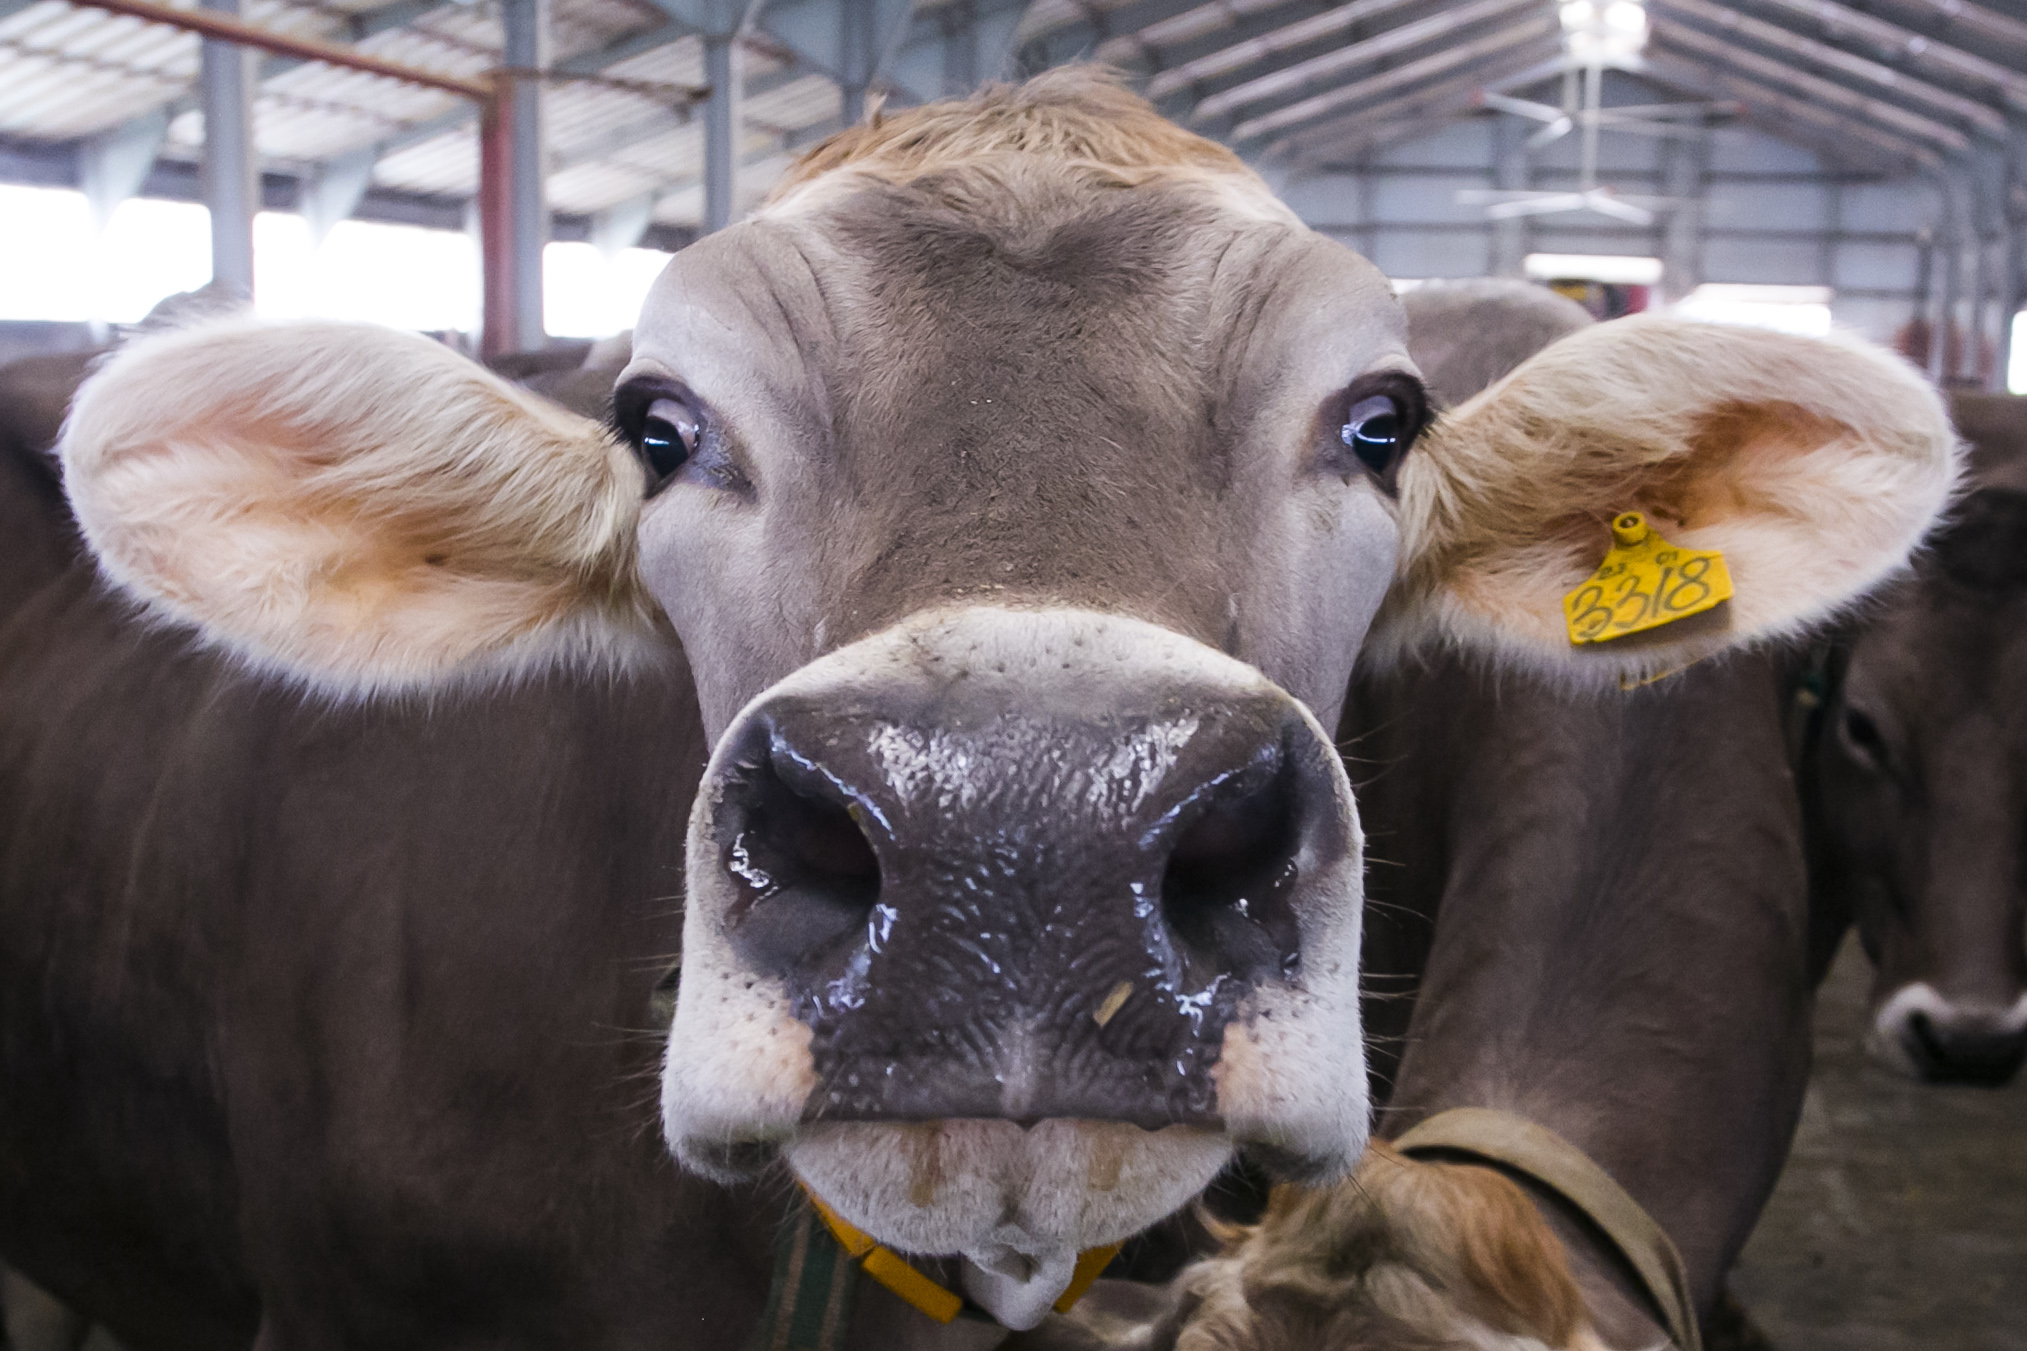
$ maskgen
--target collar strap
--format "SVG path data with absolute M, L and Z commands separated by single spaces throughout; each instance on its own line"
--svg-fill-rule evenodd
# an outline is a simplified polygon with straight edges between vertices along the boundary
M 1625 1190 L 1589 1157 L 1549 1129 L 1511 1113 L 1485 1108 L 1455 1108 L 1433 1115 L 1391 1142 L 1397 1150 L 1414 1158 L 1431 1153 L 1466 1155 L 1516 1171 L 1559 1195 L 1592 1221 L 1632 1267 L 1679 1351 L 1703 1351 L 1684 1262 L 1670 1237 Z
M 815 1212 L 846 1256 L 858 1261 L 865 1274 L 938 1323 L 951 1323 L 965 1309 L 965 1298 L 926 1276 L 905 1259 L 841 1217 L 819 1197 L 804 1188 Z M 1089 1290 L 1123 1245 L 1116 1244 L 1079 1253 L 1070 1282 L 1052 1306 L 1059 1313 L 1068 1313 Z

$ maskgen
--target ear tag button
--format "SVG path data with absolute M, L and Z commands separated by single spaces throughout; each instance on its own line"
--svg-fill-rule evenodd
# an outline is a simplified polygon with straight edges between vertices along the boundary
M 1612 521 L 1613 545 L 1592 577 L 1563 598 L 1567 625 L 1572 645 L 1594 644 L 1648 631 L 1712 610 L 1734 594 L 1722 553 L 1681 548 L 1665 541 L 1638 512 L 1624 512 Z

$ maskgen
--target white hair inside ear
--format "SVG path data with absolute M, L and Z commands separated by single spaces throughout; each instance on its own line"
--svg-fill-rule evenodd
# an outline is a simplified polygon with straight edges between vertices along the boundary
M 1374 629 L 1367 657 L 1383 661 L 1430 640 L 1491 652 L 1504 661 L 1581 678 L 1643 678 L 1742 642 L 1797 633 L 1857 599 L 1902 566 L 1952 495 L 1961 451 L 1940 396 L 1897 354 L 1847 337 L 1816 338 L 1642 316 L 1579 330 L 1543 350 L 1498 383 L 1441 417 L 1409 457 L 1400 475 L 1403 557 L 1401 576 Z M 1634 638 L 1575 647 L 1564 622 L 1562 599 L 1591 575 L 1611 545 L 1611 520 L 1637 510 L 1672 544 L 1723 554 L 1736 594 L 1707 621 L 1662 627 Z
M 78 393 L 60 445 L 67 493 L 105 576 L 159 617 L 185 625 L 257 666 L 339 694 L 418 688 L 473 675 L 502 678 L 557 665 L 623 665 L 651 649 L 659 615 L 636 580 L 635 531 L 643 480 L 634 458 L 595 424 L 550 405 L 431 340 L 370 326 L 338 323 L 269 324 L 237 318 L 144 338 L 113 355 Z

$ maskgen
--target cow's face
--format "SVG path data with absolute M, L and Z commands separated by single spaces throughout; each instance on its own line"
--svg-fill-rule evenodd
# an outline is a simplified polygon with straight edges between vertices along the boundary
M 647 302 L 616 400 L 623 427 L 662 476 L 641 516 L 642 574 L 686 643 L 717 752 L 693 821 L 682 985 L 666 1080 L 666 1123 L 679 1154 L 715 1171 L 782 1146 L 803 1179 L 854 1222 L 909 1249 L 1042 1267 L 1134 1232 L 1196 1192 L 1243 1142 L 1303 1174 L 1331 1175 L 1358 1155 L 1367 1112 L 1355 1005 L 1361 859 L 1350 793 L 1328 738 L 1360 639 L 1396 570 L 1395 468 L 1424 412 L 1398 306 L 1370 264 L 1218 183 L 1075 191 L 1064 173 L 1017 181 L 953 171 L 902 188 L 876 184 L 734 228 L 678 256 Z
M 847 1219 L 900 1249 L 972 1257 L 973 1290 L 1012 1323 L 1040 1317 L 1074 1260 L 1184 1202 L 1241 1146 L 1289 1175 L 1326 1178 L 1358 1157 L 1366 1114 L 1356 995 L 1360 846 L 1347 780 L 1328 740 L 1353 660 L 1436 636 L 1503 660 L 1610 679 L 1671 668 L 1739 638 L 1793 630 L 1898 565 L 1950 487 L 1954 441 L 1934 393 L 1892 356 L 1848 344 L 1642 319 L 1574 333 L 1412 440 L 1423 411 L 1397 308 L 1367 264 L 1304 231 L 1226 151 L 1174 129 L 1116 86 L 1074 72 L 869 124 L 813 155 L 801 186 L 754 220 L 683 253 L 649 301 L 617 400 L 626 447 L 423 340 L 349 325 L 233 323 L 145 340 L 111 360 L 78 396 L 62 449 L 77 516 L 112 581 L 254 662 L 342 697 L 629 662 L 666 649 L 664 614 L 689 649 L 715 754 L 692 814 L 681 986 L 664 1079 L 665 1129 L 683 1159 L 724 1176 L 782 1159 Z M 1615 514 L 1644 510 L 1680 545 L 1724 550 L 1737 592 L 1711 624 L 1573 654 L 1561 600 L 1599 565 Z
M 2003 1083 L 2027 1057 L 2027 875 L 2021 827 L 2027 808 L 2027 651 L 2026 494 L 1990 488 L 1971 495 L 1917 578 L 1899 590 L 1853 645 L 1841 690 L 1827 713 L 1821 767 L 1823 813 L 1840 878 L 1856 906 L 1862 938 L 1877 967 L 1869 1050 L 1902 1072 L 1944 1081 Z

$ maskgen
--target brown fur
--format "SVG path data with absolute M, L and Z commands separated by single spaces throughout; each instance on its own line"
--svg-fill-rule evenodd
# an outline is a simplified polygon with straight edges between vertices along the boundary
M 1223 1255 L 1187 1276 L 1195 1304 L 1176 1351 L 1329 1351 L 1502 1347 L 1588 1348 L 1598 1346 L 1562 1246 L 1519 1187 L 1492 1169 L 1466 1164 L 1416 1162 L 1376 1142 L 1350 1182 L 1322 1191 L 1277 1190 L 1261 1223 L 1248 1231 Z

